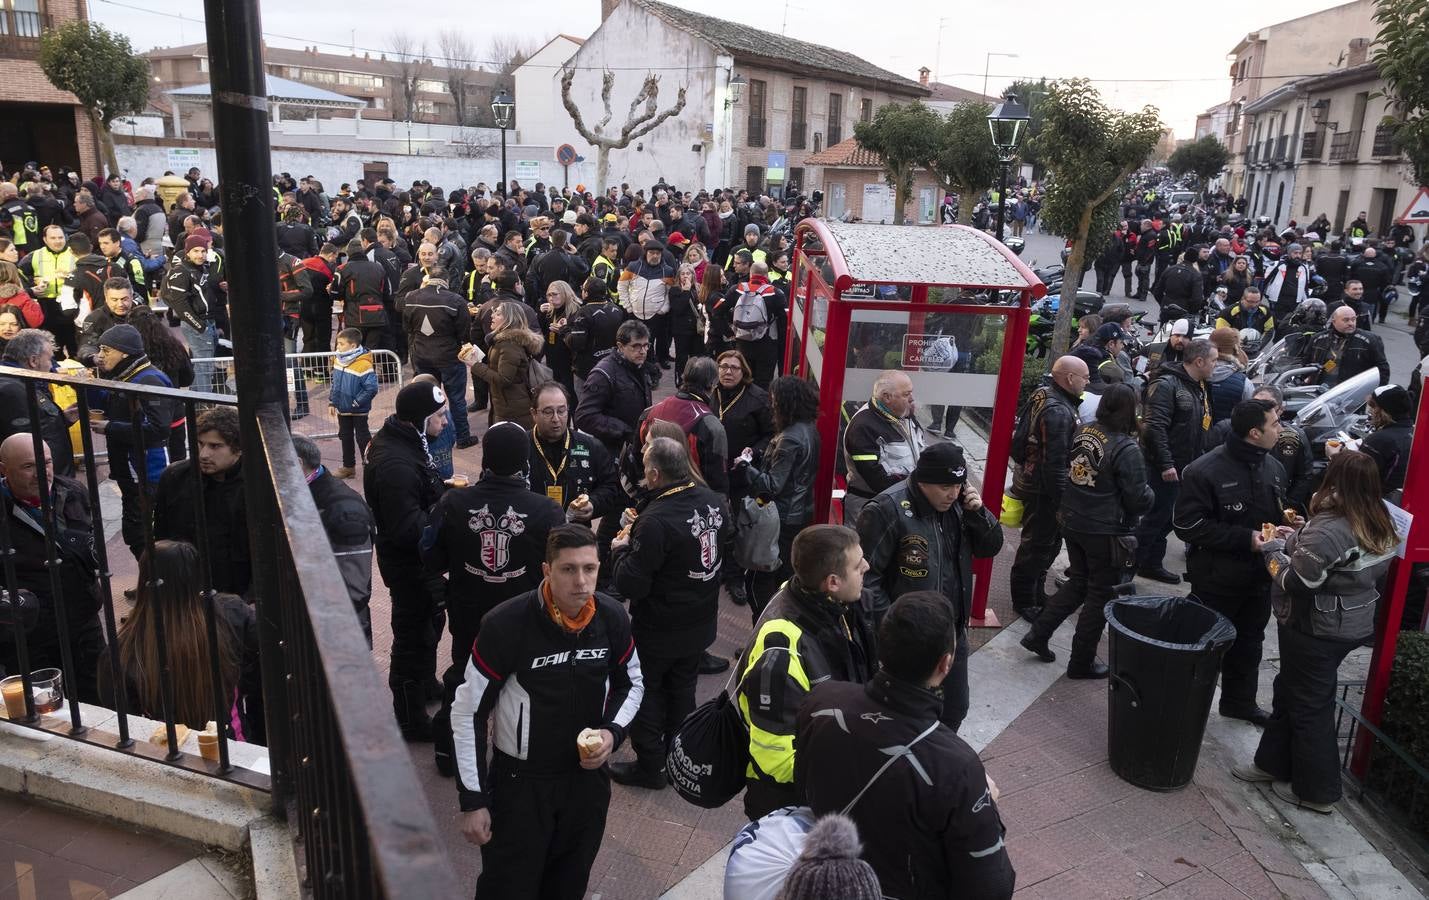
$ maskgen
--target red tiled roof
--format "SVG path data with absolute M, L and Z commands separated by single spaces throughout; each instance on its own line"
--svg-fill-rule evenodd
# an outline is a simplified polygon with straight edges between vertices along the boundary
M 848 167 L 881 169 L 883 165 L 881 158 L 877 153 L 860 147 L 855 138 L 848 138 L 806 158 L 803 164 L 807 166 Z

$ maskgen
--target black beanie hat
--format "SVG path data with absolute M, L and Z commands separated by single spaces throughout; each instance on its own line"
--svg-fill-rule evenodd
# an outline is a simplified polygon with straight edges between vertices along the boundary
M 518 423 L 506 421 L 494 424 L 485 433 L 481 442 L 483 468 L 499 476 L 510 476 L 526 470 L 529 462 L 530 442 L 529 433 Z
M 1404 419 L 1409 416 L 1412 410 L 1412 403 L 1411 398 L 1407 390 L 1400 386 L 1391 384 L 1378 387 L 1373 393 L 1373 401 L 1382 411 L 1396 420 Z
M 416 381 L 403 387 L 397 397 L 395 404 L 395 413 L 399 420 L 420 427 L 425 420 L 447 402 L 445 394 L 439 386 Z
M 960 447 L 951 442 L 943 441 L 931 445 L 925 448 L 919 457 L 913 475 L 916 480 L 925 484 L 961 484 L 967 482 L 967 469 L 964 455 Z

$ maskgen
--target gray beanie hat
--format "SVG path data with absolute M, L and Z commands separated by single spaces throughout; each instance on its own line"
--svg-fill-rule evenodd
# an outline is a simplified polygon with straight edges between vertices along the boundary
M 804 848 L 796 862 L 790 868 L 777 900 L 881 900 L 882 892 L 876 875 L 871 866 L 860 858 L 861 849 L 855 824 L 843 814 L 830 814 L 818 820 L 808 834 Z

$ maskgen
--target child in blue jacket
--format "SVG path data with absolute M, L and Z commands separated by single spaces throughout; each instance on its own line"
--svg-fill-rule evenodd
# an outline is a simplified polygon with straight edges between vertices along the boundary
M 356 328 L 345 328 L 337 334 L 329 407 L 337 415 L 342 453 L 342 466 L 333 473 L 337 478 L 346 479 L 353 476 L 359 446 L 365 461 L 365 453 L 371 439 L 368 418 L 378 387 L 378 378 L 372 355 L 362 344 L 362 331 Z

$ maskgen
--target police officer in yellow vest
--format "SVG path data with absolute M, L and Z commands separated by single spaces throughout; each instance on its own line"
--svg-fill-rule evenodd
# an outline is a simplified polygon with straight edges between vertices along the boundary
M 9 182 L 0 182 L 0 234 L 7 236 L 22 254 L 31 252 L 39 247 L 40 239 L 38 219 L 35 209 L 19 197 L 19 193 L 15 185 Z
M 859 602 L 867 566 L 857 532 L 839 525 L 813 525 L 801 530 L 792 543 L 793 575 L 763 611 L 750 645 L 745 649 L 736 700 L 750 735 L 750 762 L 746 773 L 745 812 L 751 821 L 785 805 L 798 805 L 794 790 L 794 738 L 797 710 L 814 686 L 829 680 L 865 683 L 876 670 L 873 628 Z

